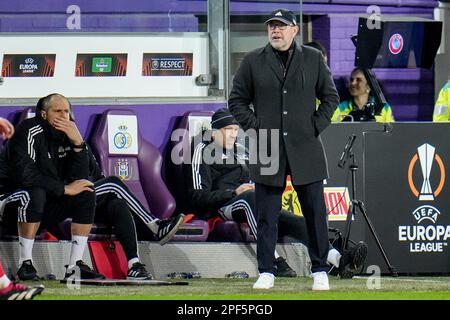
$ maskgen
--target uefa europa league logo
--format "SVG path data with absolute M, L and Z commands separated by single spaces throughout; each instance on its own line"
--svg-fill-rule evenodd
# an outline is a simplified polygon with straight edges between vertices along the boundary
M 419 198 L 419 201 L 433 201 L 438 194 L 441 192 L 445 182 L 445 168 L 442 160 L 439 155 L 435 151 L 435 147 L 427 143 L 426 143 L 417 148 L 417 152 L 411 160 L 409 165 L 408 174 L 408 180 L 410 188 L 414 195 Z M 416 188 L 413 179 L 413 169 L 418 159 L 419 161 L 421 170 L 423 178 L 423 181 L 419 192 Z M 430 180 L 430 176 L 431 172 L 434 162 L 437 162 L 440 172 L 440 181 L 438 187 L 434 190 L 432 187 Z

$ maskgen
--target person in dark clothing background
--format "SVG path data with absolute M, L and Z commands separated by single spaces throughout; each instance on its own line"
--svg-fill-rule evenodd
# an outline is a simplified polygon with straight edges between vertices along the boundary
M 318 50 L 322 53 L 323 57 L 324 57 L 325 63 L 328 63 L 328 57 L 326 49 L 319 41 L 313 41 L 306 43 L 303 45 L 314 48 Z

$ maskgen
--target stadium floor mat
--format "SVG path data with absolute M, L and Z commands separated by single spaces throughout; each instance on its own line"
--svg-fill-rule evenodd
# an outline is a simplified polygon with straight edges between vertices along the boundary
M 93 280 L 68 280 L 64 279 L 59 282 L 64 284 L 69 283 L 76 283 L 82 285 L 106 286 L 135 286 L 150 285 L 159 286 L 180 285 L 188 285 L 188 282 L 178 281 L 174 281 L 152 280 L 131 280 L 115 279 Z

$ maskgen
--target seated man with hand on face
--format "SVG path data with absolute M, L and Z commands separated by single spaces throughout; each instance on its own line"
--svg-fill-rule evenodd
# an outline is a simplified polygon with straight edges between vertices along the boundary
M 187 210 L 194 213 L 203 219 L 207 219 L 218 216 L 225 220 L 232 220 L 240 223 L 247 222 L 255 239 L 257 235 L 257 222 L 254 185 L 250 180 L 250 174 L 245 159 L 248 159 L 245 148 L 236 142 L 239 129 L 239 125 L 226 107 L 218 110 L 213 114 L 211 123 L 212 131 L 212 141 L 193 145 L 192 164 L 184 164 L 183 168 L 188 196 Z M 342 278 L 351 278 L 355 270 L 361 266 L 364 261 L 367 251 L 367 246 L 363 243 L 358 243 L 354 248 L 342 255 L 330 245 L 328 260 L 329 264 L 339 269 L 339 273 Z M 304 219 L 280 208 L 278 227 L 283 236 L 288 236 L 307 244 L 307 234 Z M 275 250 L 274 254 L 275 276 L 280 277 L 295 277 L 296 273 Z
M 29 280 L 37 277 L 37 272 L 33 265 L 32 250 L 36 233 L 41 226 L 50 230 L 66 218 L 71 217 L 72 248 L 66 278 L 79 269 L 81 279 L 101 279 L 105 277 L 94 271 L 81 260 L 93 222 L 99 220 L 112 224 L 128 259 L 128 279 L 152 279 L 151 275 L 146 271 L 137 254 L 137 241 L 135 223 L 131 213 L 142 219 L 162 245 L 171 239 L 183 221 L 183 215 L 167 220 L 160 220 L 149 213 L 118 177 L 104 177 L 90 149 L 83 140 L 72 115 L 72 108 L 67 98 L 59 94 L 51 94 L 39 100 L 36 111 L 36 117 L 25 120 L 18 126 L 16 134 L 8 143 L 2 156 L 8 167 L 8 177 L 1 177 L 3 192 L 7 189 L 13 192 L 4 196 L 6 213 L 13 212 L 17 214 L 19 241 L 19 264 L 18 277 L 23 280 Z

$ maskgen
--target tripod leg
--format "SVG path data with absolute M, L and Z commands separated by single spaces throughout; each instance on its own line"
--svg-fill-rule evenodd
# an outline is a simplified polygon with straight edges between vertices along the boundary
M 350 235 L 351 227 L 352 220 L 354 216 L 354 211 L 355 207 L 352 200 L 352 202 L 350 204 L 347 215 L 346 223 L 345 228 L 343 241 L 342 245 L 341 252 L 343 252 L 348 249 L 348 243 Z
M 363 215 L 375 240 L 380 251 L 383 257 L 392 276 L 397 277 L 398 275 L 394 268 L 391 264 L 385 251 L 382 246 L 374 227 L 370 219 L 367 214 L 364 204 L 362 201 L 357 201 L 356 205 L 359 209 Z

